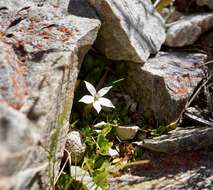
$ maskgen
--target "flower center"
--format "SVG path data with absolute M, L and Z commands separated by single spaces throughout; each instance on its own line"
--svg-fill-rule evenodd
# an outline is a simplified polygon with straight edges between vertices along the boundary
M 94 101 L 97 101 L 99 98 L 99 96 L 95 95 L 94 97 Z

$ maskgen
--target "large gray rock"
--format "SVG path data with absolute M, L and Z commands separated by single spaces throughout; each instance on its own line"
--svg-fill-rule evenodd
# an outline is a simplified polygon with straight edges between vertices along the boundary
M 45 162 L 43 159 L 47 155 L 39 144 L 42 140 L 42 135 L 36 125 L 29 121 L 29 119 L 23 114 L 4 103 L 0 105 L 0 150 L 1 154 L 0 161 L 0 189 L 5 190 L 12 188 L 18 190 L 39 189 L 39 185 L 36 183 L 31 183 L 35 180 L 40 181 L 42 172 L 47 171 L 48 161 Z
M 213 1 L 211 0 L 196 0 L 196 3 L 200 6 L 205 6 L 203 5 L 208 6 L 212 11 L 213 9 Z
M 114 177 L 113 181 L 117 180 L 117 183 L 112 184 L 112 189 L 125 190 L 139 190 L 143 189 L 147 190 L 151 190 L 155 189 L 160 190 L 181 190 L 185 189 L 192 190 L 196 189 L 199 190 L 212 190 L 213 182 L 213 146 L 202 150 L 192 151 L 176 154 L 167 154 L 148 151 L 145 151 L 142 157 L 142 161 L 135 164 L 135 166 L 128 168 L 128 173 L 132 172 L 124 181 L 122 177 Z M 118 188 L 124 185 L 127 185 L 122 188 Z M 149 161 L 150 162 L 145 164 L 145 161 Z M 132 183 L 133 179 L 135 181 Z
M 90 4 L 95 7 L 97 13 L 102 21 L 102 26 L 99 34 L 95 44 L 97 49 L 101 51 L 107 58 L 115 60 L 125 60 L 142 63 L 146 61 L 150 54 L 156 54 L 165 40 L 165 35 L 164 22 L 160 15 L 156 12 L 150 0 L 143 1 L 141 0 L 124 0 L 120 1 L 114 0 L 89 0 Z
M 83 58 L 93 43 L 100 27 L 100 21 L 97 19 L 90 19 L 67 14 L 68 1 L 60 1 L 59 5 L 54 1 L 11 0 L 5 6 L 5 2 L 0 1 L 0 7 L 4 7 L 0 12 L 0 102 L 12 107 L 29 119 L 37 128 L 38 132 L 41 136 L 40 146 L 34 146 L 29 153 L 29 157 L 19 157 L 21 158 L 13 161 L 20 165 L 24 165 L 24 167 L 13 170 L 6 176 L 18 181 L 17 174 L 21 171 L 39 167 L 49 162 L 49 166 L 51 171 L 51 176 L 58 168 L 60 159 L 63 154 L 63 149 L 65 145 L 66 135 L 69 129 L 69 119 L 73 97 L 74 89 L 81 62 Z M 14 133 L 7 133 L 7 130 L 3 131 L 2 136 L 8 135 L 7 139 L 14 139 L 12 146 L 14 150 L 18 146 L 25 151 L 25 145 L 22 141 L 18 142 L 14 138 L 15 130 L 19 135 L 19 128 L 23 125 L 22 121 L 16 122 L 15 118 L 11 118 L 11 123 L 15 122 Z M 44 189 L 48 189 L 49 180 L 54 178 L 57 173 L 50 177 L 46 173 L 41 175 L 46 178 L 42 183 Z M 6 173 L 8 168 L 13 168 L 13 162 L 9 162 L 6 166 L 0 159 L 0 171 Z M 26 172 L 23 175 L 31 174 L 35 173 L 35 176 L 31 176 L 33 180 L 30 184 L 34 187 L 33 183 L 40 183 L 36 176 L 40 176 L 37 172 Z M 0 146 L 8 147 L 10 142 L 3 139 L 0 143 Z M 11 188 L 23 190 L 23 185 L 17 186 L 15 182 L 15 187 L 9 187 Z M 27 146 L 32 146 L 27 141 Z M 6 156 L 6 153 L 1 155 Z M 4 123 L 3 127 L 6 127 Z
M 191 15 L 183 16 L 178 21 L 168 24 L 167 35 L 165 44 L 171 47 L 181 47 L 193 44 L 200 36 L 200 35 L 209 30 L 213 27 L 213 13 L 205 13 L 201 14 L 195 14 Z
M 0 150 L 1 154 L 0 161 L 0 178 L 3 176 L 9 176 L 23 167 L 27 157 L 32 150 L 35 145 L 39 142 L 41 135 L 37 131 L 34 125 L 29 121 L 25 115 L 4 104 L 0 104 Z
M 130 94 L 138 101 L 142 111 L 152 111 L 154 114 L 157 120 L 162 121 L 170 122 L 177 119 L 179 115 L 184 107 L 189 97 L 192 93 L 199 82 L 201 81 L 204 74 L 202 70 L 199 66 L 205 62 L 206 56 L 203 54 L 194 53 L 171 52 L 161 52 L 155 57 L 150 59 L 144 64 L 129 64 L 127 87 Z
M 211 127 L 189 127 L 185 128 L 178 128 L 172 131 L 171 131 L 166 135 L 162 135 L 162 136 L 151 139 L 145 139 L 141 146 L 148 149 L 159 152 L 163 152 L 171 154 L 180 152 L 197 150 L 201 148 L 207 147 L 211 145 L 213 145 L 213 128 Z

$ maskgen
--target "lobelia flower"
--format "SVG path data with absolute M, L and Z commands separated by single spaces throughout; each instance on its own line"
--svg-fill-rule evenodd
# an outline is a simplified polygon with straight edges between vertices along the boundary
M 101 89 L 97 92 L 96 91 L 95 87 L 90 83 L 86 81 L 84 81 L 86 85 L 87 90 L 89 91 L 91 95 L 86 95 L 82 97 L 79 101 L 80 102 L 82 102 L 86 104 L 92 104 L 95 109 L 97 112 L 98 113 L 100 112 L 102 108 L 101 106 L 109 107 L 114 108 L 115 108 L 111 101 L 108 99 L 103 97 L 112 87 L 113 86 L 105 87 Z

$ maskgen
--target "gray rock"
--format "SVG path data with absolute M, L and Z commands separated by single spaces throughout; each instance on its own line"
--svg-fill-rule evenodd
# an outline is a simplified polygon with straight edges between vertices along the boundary
M 29 141 L 18 141 L 14 136 L 23 125 L 30 129 L 32 125 L 23 124 L 24 121 L 11 118 L 11 123 L 15 123 L 13 129 L 13 133 L 1 132 L 2 138 L 0 144 L 0 148 L 10 147 L 13 151 L 10 156 L 13 160 L 7 162 L 6 164 L 0 161 L 0 169 L 2 174 L 2 178 L 13 178 L 17 181 L 17 173 L 21 171 L 26 171 L 30 168 L 36 168 L 48 162 L 48 156 L 50 157 L 49 164 L 51 175 L 59 168 L 60 159 L 63 154 L 63 149 L 65 145 L 65 137 L 69 129 L 69 119 L 73 98 L 75 84 L 81 63 L 85 55 L 93 43 L 100 27 L 100 21 L 97 19 L 90 19 L 67 14 L 68 1 L 60 1 L 59 5 L 55 2 L 51 1 L 11 0 L 5 6 L 5 2 L 0 1 L 0 6 L 7 7 L 0 10 L 0 102 L 12 107 L 31 122 L 41 136 L 41 146 L 29 143 L 34 139 L 29 135 Z M 43 189 L 48 189 L 49 181 L 56 177 L 54 176 L 49 176 L 43 170 L 42 180 L 37 178 L 37 171 L 33 177 L 33 181 L 29 183 L 34 187 L 33 183 L 38 184 L 42 181 Z M 23 155 L 28 149 L 28 145 L 31 149 L 27 152 L 27 156 L 23 156 L 20 154 L 16 155 L 15 149 L 19 148 L 23 151 Z M 2 154 L 1 158 L 8 158 L 6 149 Z M 16 182 L 12 188 L 22 190 L 22 186 L 18 187 Z M 14 173 L 13 166 L 16 170 Z M 3 129 L 6 127 L 4 123 Z
M 164 190 L 180 190 L 184 189 L 197 190 L 204 190 L 202 189 L 210 190 L 212 189 L 213 181 L 213 148 L 212 146 L 206 149 L 181 153 L 177 154 L 167 154 L 155 152 L 145 151 L 142 157 L 141 164 L 137 162 L 134 167 L 128 168 L 128 173 L 132 172 L 129 176 L 129 179 L 123 180 L 120 176 L 116 183 L 112 183 L 112 189 L 127 190 L 142 190 L 140 189 L 151 190 L 155 189 Z M 131 184 L 132 179 L 136 178 L 137 177 L 140 179 Z M 142 163 L 146 160 L 150 160 L 148 164 Z M 127 185 L 122 188 L 118 188 L 125 185 Z
M 162 190 L 178 190 L 187 189 L 192 190 L 196 189 L 201 190 L 211 190 L 212 188 L 213 183 L 212 176 L 212 172 L 209 168 L 203 169 L 202 170 L 202 166 L 200 169 L 196 169 L 190 170 L 183 172 L 179 172 L 179 173 L 175 175 L 171 175 L 171 174 L 167 176 L 154 179 L 144 180 L 143 182 L 139 182 L 132 185 L 126 186 L 122 188 L 117 188 L 115 189 L 122 190 L 142 190 L 140 189 L 151 190 L 155 189 Z
M 0 104 L 0 150 L 1 154 L 0 161 L 0 178 L 3 176 L 10 176 L 21 168 L 23 167 L 26 158 L 33 148 L 41 139 L 41 135 L 37 131 L 34 125 L 29 121 L 25 115 L 4 104 Z
M 174 130 L 169 132 L 168 135 L 162 135 L 162 136 L 151 139 L 145 139 L 143 144 L 141 144 L 142 147 L 155 151 L 168 153 L 170 154 L 187 151 L 192 151 L 197 150 L 201 148 L 207 147 L 213 144 L 213 128 L 211 127 L 188 127 L 186 128 L 178 128 Z
M 179 115 L 184 107 L 189 97 L 192 93 L 194 89 L 201 80 L 204 75 L 203 70 L 197 66 L 203 64 L 206 58 L 205 54 L 192 53 L 170 52 L 160 52 L 156 57 L 149 59 L 144 65 L 129 63 L 128 77 L 127 84 L 128 92 L 138 101 L 142 111 L 152 111 L 154 114 L 157 120 L 162 121 L 171 122 L 177 119 Z
M 171 47 L 181 47 L 193 44 L 200 36 L 200 35 L 209 30 L 213 27 L 213 13 L 202 13 L 204 14 L 199 14 L 189 15 L 181 17 L 178 21 L 171 23 L 168 25 L 166 41 L 165 44 Z
M 91 5 L 89 4 L 88 0 L 70 0 L 69 3 L 68 12 L 74 15 L 88 18 L 98 18 L 95 11 Z
M 38 183 L 31 183 L 35 180 L 38 180 L 39 176 L 38 174 L 43 170 L 43 171 L 47 169 L 47 162 L 45 167 L 40 162 L 45 155 L 34 155 L 34 153 L 41 149 L 38 145 L 41 140 L 42 135 L 33 123 L 29 121 L 25 115 L 10 107 L 6 104 L 0 104 L 0 150 L 1 154 L 0 161 L 0 189 L 6 190 L 13 189 L 18 190 L 39 189 Z M 33 162 L 29 161 L 34 158 Z
M 40 189 L 40 187 L 38 183 L 34 183 L 34 180 L 37 179 L 37 180 L 42 177 L 40 176 L 45 174 L 44 173 L 44 171 L 42 174 L 42 170 L 43 171 L 47 170 L 48 166 L 48 163 L 45 163 L 45 164 L 32 168 L 28 168 L 24 170 L 18 172 L 16 176 L 13 178 L 15 183 L 15 190 L 25 190 L 34 189 L 32 190 Z
M 97 49 L 107 56 L 107 58 L 115 60 L 127 60 L 140 63 L 146 61 L 150 54 L 156 54 L 165 40 L 165 35 L 164 22 L 160 15 L 156 12 L 150 0 L 145 1 L 137 0 L 133 0 L 129 1 L 127 0 L 118 1 L 114 0 L 89 0 L 92 6 L 94 6 L 99 16 L 102 21 L 102 26 L 99 34 L 95 44 Z
M 86 148 L 85 142 L 84 144 L 81 134 L 79 133 L 81 132 L 76 131 L 72 131 L 67 134 L 67 135 L 65 147 L 66 149 L 70 154 L 71 158 L 71 162 L 74 164 L 78 164 L 82 159 L 84 155 Z
M 197 5 L 202 6 L 206 5 L 207 6 L 212 10 L 213 10 L 213 1 L 211 0 L 196 0 Z
M 183 15 L 183 13 L 175 10 L 171 12 L 171 13 L 166 20 L 166 24 L 168 24 L 178 21 Z
M 116 190 L 120 188 L 118 187 L 127 186 L 133 184 L 137 184 L 141 182 L 142 181 L 144 181 L 144 178 L 142 177 L 126 174 L 124 174 L 118 177 L 112 177 L 110 180 L 110 189 Z M 130 189 L 132 186 L 129 187 L 129 188 Z
M 7 190 L 11 189 L 18 190 L 27 190 L 31 189 L 34 190 L 41 189 L 41 187 L 38 183 L 34 183 L 35 180 L 40 180 L 42 175 L 44 175 L 44 172 L 41 172 L 47 170 L 48 166 L 47 162 L 46 164 L 32 168 L 28 168 L 24 170 L 21 170 L 14 175 L 9 177 L 0 177 L 0 189 L 3 190 Z
M 207 33 L 206 33 L 200 37 L 198 41 L 196 41 L 195 46 L 199 46 L 202 47 L 202 48 L 206 53 L 208 57 L 208 61 L 209 61 L 213 59 L 213 32 L 211 31 Z M 209 64 L 207 64 L 208 67 L 210 72 L 213 76 L 213 63 Z

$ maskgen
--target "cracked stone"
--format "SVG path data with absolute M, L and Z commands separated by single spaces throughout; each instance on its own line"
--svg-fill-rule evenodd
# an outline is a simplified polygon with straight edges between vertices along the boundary
M 154 114 L 156 119 L 160 121 L 172 122 L 172 121 L 176 120 L 184 107 L 188 99 L 193 92 L 195 88 L 202 79 L 204 75 L 203 71 L 199 65 L 202 65 L 205 61 L 206 55 L 198 53 L 170 52 L 161 52 L 155 57 L 150 59 L 144 64 L 135 64 L 129 63 L 128 78 L 127 84 L 128 91 L 138 102 L 140 106 L 141 111 L 152 111 Z
M 115 60 L 126 60 L 136 62 L 145 62 L 150 55 L 151 54 L 155 54 L 158 52 L 165 40 L 165 31 L 164 22 L 160 15 L 156 12 L 150 0 L 143 1 L 139 0 L 130 0 L 132 1 L 125 0 L 121 1 L 111 0 L 89 0 L 89 1 L 96 11 L 102 21 L 102 26 L 95 44 L 96 48 L 104 54 L 105 54 L 107 58 Z

